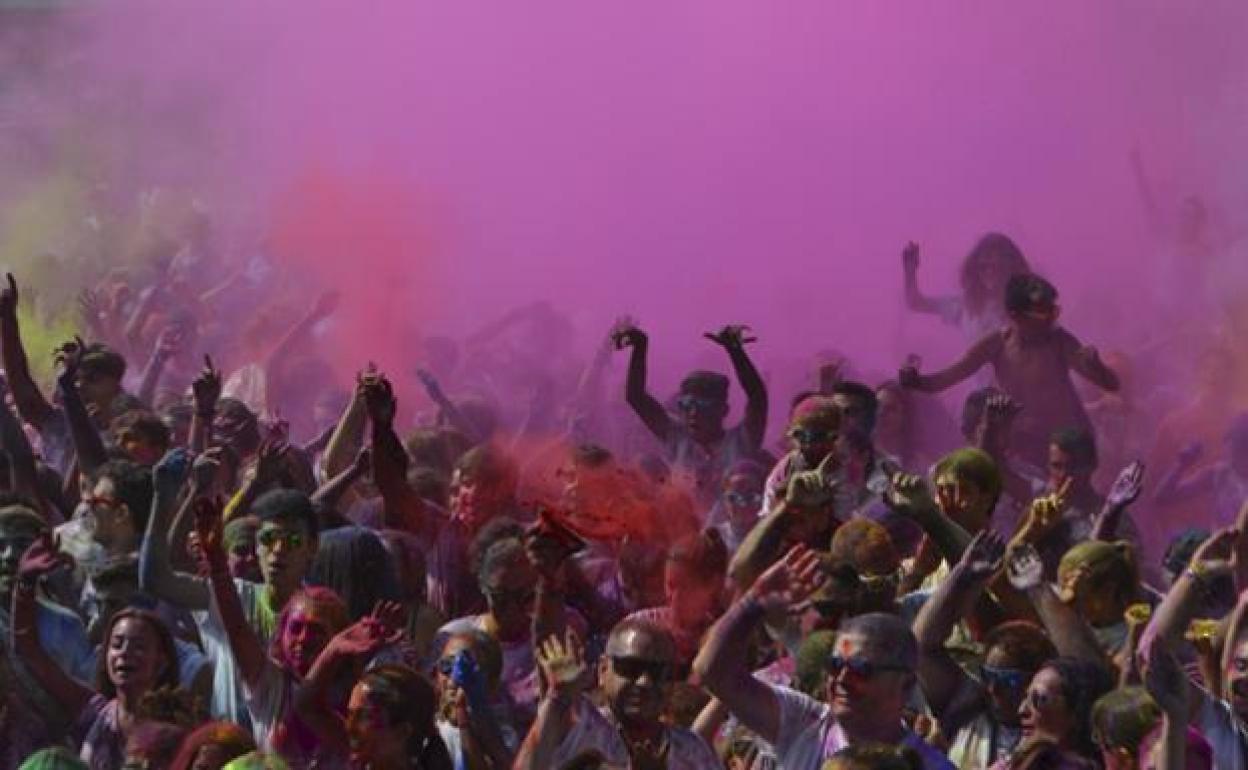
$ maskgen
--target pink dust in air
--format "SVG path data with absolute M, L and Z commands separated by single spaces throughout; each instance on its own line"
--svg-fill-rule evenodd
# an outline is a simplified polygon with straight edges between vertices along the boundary
M 0 77 L 40 84 L 37 113 L 7 109 L 6 123 L 72 135 L 105 159 L 101 173 L 194 190 L 224 232 L 266 233 L 273 255 L 317 285 L 344 293 L 330 353 L 344 372 L 375 358 L 392 369 L 414 366 L 416 334 L 462 334 L 515 305 L 545 298 L 570 315 L 585 356 L 619 313 L 631 313 L 651 332 L 657 392 L 666 393 L 688 367 L 727 365 L 701 333 L 728 322 L 751 323 L 760 338 L 756 352 L 782 403 L 820 349 L 843 350 L 865 374 L 885 375 L 913 350 L 933 365 L 949 360 L 966 342 L 956 331 L 900 310 L 900 248 L 909 239 L 922 243 L 921 281 L 930 293 L 955 291 L 957 264 L 982 232 L 1005 231 L 1063 292 L 1064 321 L 1084 339 L 1108 347 L 1140 343 L 1161 243 L 1150 228 L 1127 158 L 1138 147 L 1168 211 L 1193 192 L 1204 197 L 1221 226 L 1234 232 L 1248 195 L 1243 137 L 1248 119 L 1248 6 L 1238 0 L 1009 3 L 696 0 L 658 3 L 372 1 L 84 2 L 61 13 L 74 76 L 15 70 Z M 62 165 L 68 142 L 59 141 L 27 171 Z M 20 199 L 26 188 L 13 178 L 0 183 L 9 199 Z M 83 126 L 81 101 L 97 107 Z

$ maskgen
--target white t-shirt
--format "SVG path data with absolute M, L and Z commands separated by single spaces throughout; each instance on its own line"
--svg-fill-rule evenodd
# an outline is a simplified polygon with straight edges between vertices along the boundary
M 608 713 L 594 708 L 583 696 L 575 706 L 573 726 L 555 753 L 553 767 L 561 767 L 578 756 L 589 751 L 599 752 L 610 766 L 626 767 L 631 764 L 627 746 L 617 727 L 613 724 Z M 667 770 L 721 770 L 722 764 L 712 749 L 699 736 L 684 728 L 668 726 L 665 732 L 669 744 Z
M 249 714 L 241 682 L 216 601 L 214 596 L 207 611 L 195 611 L 192 615 L 200 634 L 205 654 L 214 666 L 211 713 L 214 718 L 231 720 L 245 727 L 249 725 Z M 243 611 L 249 625 L 258 635 L 262 643 L 267 649 L 276 619 L 263 606 L 264 588 L 261 584 L 235 579 L 235 584 Z
M 850 744 L 842 729 L 835 721 L 828 705 L 786 687 L 770 685 L 780 710 L 780 725 L 774 748 L 783 770 L 818 770 L 826 760 Z M 909 730 L 905 730 L 903 743 L 918 752 L 922 758 L 926 770 L 954 770 L 954 765 L 940 752 Z

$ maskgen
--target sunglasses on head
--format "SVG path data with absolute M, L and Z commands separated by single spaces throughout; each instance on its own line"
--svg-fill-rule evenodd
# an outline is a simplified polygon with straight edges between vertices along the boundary
M 1010 668 L 1001 668 L 985 665 L 981 665 L 981 672 L 983 683 L 986 687 L 993 687 L 1010 690 L 1020 690 L 1026 687 L 1032 677 L 1032 672 Z
M 892 672 L 909 672 L 910 668 L 904 666 L 892 664 L 880 664 L 858 658 L 848 658 L 838 655 L 833 655 L 826 659 L 825 667 L 828 673 L 834 676 L 846 670 L 855 677 L 866 679 L 870 679 L 881 673 Z
M 271 549 L 280 543 L 289 548 L 297 549 L 302 547 L 308 539 L 305 534 L 298 532 L 286 532 L 274 529 L 260 531 L 257 535 L 257 542 L 260 546 Z
M 655 682 L 666 682 L 671 680 L 675 674 L 674 666 L 668 663 L 624 656 L 610 656 L 611 665 L 613 672 L 622 677 L 631 681 L 637 681 L 644 675 L 648 674 L 650 679 Z

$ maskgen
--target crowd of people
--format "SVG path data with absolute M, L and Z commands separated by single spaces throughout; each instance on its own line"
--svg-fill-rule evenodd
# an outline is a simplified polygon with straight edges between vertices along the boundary
M 208 288 L 210 239 L 197 229 L 151 272 L 114 272 L 79 297 L 81 335 L 59 345 L 48 384 L 25 353 L 40 302 L 10 274 L 0 308 L 0 769 L 422 768 L 426 770 L 655 770 L 1043 770 L 1060 768 L 1238 770 L 1248 767 L 1248 440 L 1248 413 L 1238 414 L 1234 353 L 1212 341 L 1198 358 L 1197 398 L 1160 420 L 1142 407 L 1151 392 L 1122 354 L 1102 354 L 1059 323 L 1058 291 L 1004 234 L 985 235 L 964 261 L 958 297 L 932 298 L 919 289 L 919 246 L 902 251 L 903 303 L 964 330 L 967 351 L 944 368 L 924 371 L 916 357 L 879 382 L 852 378 L 853 360 L 822 368 L 810 390 L 774 396 L 749 353 L 756 340 L 742 324 L 707 333 L 733 372 L 689 371 L 672 397 L 651 392 L 648 332 L 622 318 L 582 368 L 564 361 L 567 320 L 545 303 L 520 308 L 468 338 L 426 337 L 413 352 L 419 376 L 380 371 L 362 350 L 353 388 L 341 389 L 315 341 L 337 298 L 325 294 L 304 313 L 256 314 L 265 271 L 250 264 Z M 959 415 L 934 395 L 968 381 Z M 622 389 L 608 387 L 611 359 L 628 359 Z M 740 423 L 728 421 L 735 382 L 745 397 Z M 786 423 L 778 444 L 768 422 L 780 410 Z

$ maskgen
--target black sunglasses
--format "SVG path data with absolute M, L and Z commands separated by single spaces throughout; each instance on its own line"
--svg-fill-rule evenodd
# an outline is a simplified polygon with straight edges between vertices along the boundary
M 866 679 L 872 678 L 881 673 L 892 672 L 911 672 L 910 667 L 892 664 L 880 664 L 858 658 L 848 658 L 838 655 L 832 655 L 825 661 L 825 667 L 829 674 L 837 675 L 846 670 L 855 677 Z
M 631 681 L 637 681 L 644 675 L 648 674 L 652 681 L 660 683 L 667 682 L 673 678 L 675 671 L 673 665 L 665 662 L 648 660 L 640 658 L 620 656 L 610 656 L 612 670 L 618 675 Z

